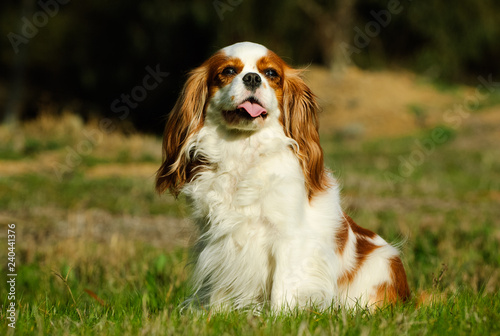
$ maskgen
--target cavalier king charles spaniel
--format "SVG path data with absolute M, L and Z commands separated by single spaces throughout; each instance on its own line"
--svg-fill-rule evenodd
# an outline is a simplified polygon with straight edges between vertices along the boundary
M 292 68 L 273 52 L 258 43 L 242 42 L 223 48 L 190 73 L 182 91 L 166 123 L 163 144 L 163 162 L 156 175 L 156 188 L 159 193 L 169 190 L 175 195 L 184 194 L 192 208 L 194 222 L 201 233 L 194 249 L 193 295 L 188 301 L 214 309 L 226 309 L 269 306 L 274 309 L 301 307 L 364 307 L 407 300 L 410 294 L 405 271 L 397 249 L 373 232 L 358 226 L 341 208 L 338 182 L 324 166 L 318 131 L 318 104 L 314 95 L 300 76 L 301 71 Z

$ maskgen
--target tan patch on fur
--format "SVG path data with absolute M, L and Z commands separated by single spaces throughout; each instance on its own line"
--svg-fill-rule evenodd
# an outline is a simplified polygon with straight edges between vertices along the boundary
M 186 147 L 189 139 L 200 130 L 204 122 L 204 112 L 208 94 L 208 88 L 206 82 L 209 70 L 206 64 L 192 71 L 174 107 L 168 117 L 164 132 L 163 143 L 163 162 L 157 172 L 156 179 L 156 189 L 160 194 L 169 189 L 172 194 L 177 195 L 182 187 L 189 178 L 191 171 L 188 167 L 189 163 L 186 156 Z
M 403 302 L 407 301 L 410 297 L 411 293 L 407 282 L 407 278 L 405 270 L 401 260 L 399 257 L 394 257 L 390 259 L 391 276 L 397 295 Z
M 378 286 L 377 287 L 375 297 L 375 298 L 371 301 L 378 306 L 381 306 L 385 304 L 390 302 L 394 302 L 397 300 L 397 296 L 396 291 L 393 285 L 387 282 L 384 282 L 384 283 Z
M 390 304 L 398 302 L 398 301 L 405 302 L 409 299 L 411 295 L 407 281 L 406 273 L 404 269 L 403 265 L 399 257 L 394 257 L 389 260 L 391 282 L 385 282 L 377 287 L 375 296 L 372 302 L 379 306 L 390 303 Z
M 318 127 L 318 114 L 320 109 L 315 96 L 300 76 L 301 71 L 290 68 L 285 62 L 280 59 L 283 64 L 283 92 L 281 100 L 280 98 L 279 91 L 276 91 L 282 113 L 280 117 L 280 121 L 287 136 L 295 140 L 298 146 L 296 153 L 303 170 L 307 190 L 310 201 L 315 194 L 323 192 L 330 187 L 331 183 L 325 171 L 323 152 L 320 145 Z
M 267 79 L 272 89 L 274 89 L 277 98 L 279 103 L 282 104 L 283 94 L 283 81 L 285 69 L 288 67 L 284 61 L 272 51 L 268 51 L 267 55 L 259 59 L 257 63 L 257 68 L 262 75 Z M 266 77 L 265 73 L 267 69 L 272 69 L 277 72 L 277 76 L 272 78 Z
M 351 217 L 344 213 L 344 216 L 347 221 L 348 221 L 349 225 L 355 234 L 358 235 L 365 236 L 370 238 L 374 238 L 376 235 L 375 233 L 358 225 L 353 221 Z
M 241 72 L 244 66 L 243 62 L 239 58 L 235 57 L 231 57 L 227 56 L 224 52 L 218 52 L 205 62 L 201 67 L 205 67 L 207 69 L 207 73 L 206 84 L 209 88 L 209 97 L 213 97 L 218 90 L 223 87 L 231 83 L 235 76 Z M 229 67 L 234 67 L 236 74 L 224 74 L 223 70 Z
M 349 234 L 349 225 L 345 217 L 341 224 L 341 226 L 335 235 L 335 239 L 337 248 L 337 253 L 341 255 L 343 254 L 346 245 L 347 245 Z
M 344 274 L 338 281 L 338 286 L 348 286 L 354 279 L 367 258 L 378 246 L 371 242 L 368 238 L 373 239 L 377 234 L 356 224 L 348 215 L 344 214 L 344 221 L 340 230 L 336 237 L 338 246 L 337 249 L 341 255 L 344 251 L 348 238 L 347 226 L 354 232 L 356 239 L 356 259 L 355 266 Z M 411 296 L 407 280 L 406 273 L 400 258 L 396 256 L 388 260 L 389 263 L 390 281 L 382 283 L 376 287 L 375 295 L 369 300 L 373 303 L 380 306 L 389 303 L 394 303 L 398 301 L 406 302 Z
M 343 275 L 338 281 L 338 286 L 345 286 L 353 281 L 357 273 L 370 253 L 379 247 L 366 238 L 373 238 L 377 235 L 375 233 L 359 226 L 353 221 L 351 217 L 344 213 L 344 217 L 343 226 L 337 237 L 338 247 L 339 254 L 342 254 L 348 241 L 349 227 L 355 235 L 356 243 L 356 261 L 354 267 L 343 274 Z
M 370 241 L 363 237 L 356 234 L 356 261 L 354 266 L 352 269 L 345 272 L 342 277 L 339 278 L 337 282 L 339 286 L 346 286 L 350 284 L 354 279 L 358 272 L 369 255 L 376 249 L 380 247 L 380 246 L 374 244 Z

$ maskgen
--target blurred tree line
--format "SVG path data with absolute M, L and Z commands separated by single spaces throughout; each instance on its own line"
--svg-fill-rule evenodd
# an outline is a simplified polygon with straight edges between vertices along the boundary
M 93 115 L 122 119 L 140 130 L 159 132 L 165 115 L 173 105 L 187 73 L 218 49 L 235 42 L 247 40 L 264 44 L 275 51 L 292 65 L 321 64 L 331 68 L 333 77 L 350 64 L 365 68 L 404 67 L 442 81 L 475 82 L 479 74 L 500 74 L 500 2 L 493 0 L 457 0 L 451 3 L 440 0 L 280 0 L 273 1 L 255 0 L 147 0 L 143 1 L 115 0 L 3 0 L 0 4 L 0 28 L 2 35 L 0 46 L 0 120 L 13 123 L 20 118 L 31 117 L 50 106 L 70 109 L 86 117 Z

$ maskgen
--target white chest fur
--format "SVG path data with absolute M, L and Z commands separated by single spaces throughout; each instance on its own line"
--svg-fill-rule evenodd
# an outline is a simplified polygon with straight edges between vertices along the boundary
M 303 172 L 292 147 L 294 142 L 276 129 L 263 130 L 252 136 L 236 136 L 232 138 L 223 138 L 216 136 L 217 128 L 206 125 L 193 143 L 192 153 L 210 159 L 210 168 L 200 171 L 197 177 L 183 188 L 192 205 L 194 218 L 202 233 L 197 249 L 198 254 L 195 264 L 194 285 L 197 290 L 193 299 L 214 305 L 232 303 L 236 308 L 271 300 L 273 305 L 296 304 L 302 295 L 304 301 L 311 299 L 312 293 L 324 302 L 331 302 L 336 287 L 335 275 L 317 271 L 321 269 L 335 270 L 333 251 L 333 231 L 340 220 L 340 208 L 338 204 L 338 190 L 334 188 L 316 199 L 314 207 L 310 203 L 306 192 Z M 331 289 L 329 293 L 324 293 L 325 281 Z M 297 294 L 298 288 L 306 288 L 307 292 Z M 318 291 L 315 285 L 320 283 L 322 289 Z M 314 209 L 318 206 L 323 209 L 319 212 Z

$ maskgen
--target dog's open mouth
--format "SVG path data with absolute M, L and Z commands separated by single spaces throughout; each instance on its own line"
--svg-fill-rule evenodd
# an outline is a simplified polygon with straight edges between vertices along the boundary
M 252 120 L 258 118 L 263 118 L 263 119 L 267 118 L 267 111 L 257 99 L 253 97 L 250 97 L 240 104 L 239 104 L 235 110 L 231 111 L 224 111 L 224 116 L 229 122 L 233 121 L 244 119 Z
M 241 112 L 245 112 L 253 118 L 256 118 L 262 116 L 264 119 L 267 115 L 267 113 L 266 109 L 254 98 L 252 97 L 246 100 L 237 107 L 237 111 Z

